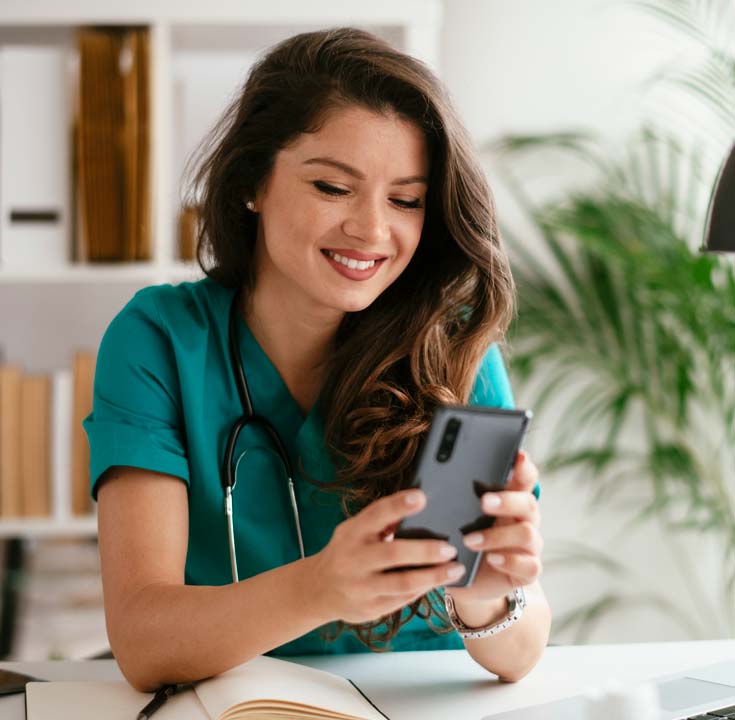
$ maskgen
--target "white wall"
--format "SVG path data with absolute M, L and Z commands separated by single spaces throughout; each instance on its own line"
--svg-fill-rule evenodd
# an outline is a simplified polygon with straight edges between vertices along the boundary
M 682 95 L 663 88 L 645 89 L 641 82 L 668 60 L 682 66 L 696 57 L 697 48 L 642 11 L 603 0 L 518 0 L 446 0 L 441 75 L 460 113 L 478 146 L 504 133 L 537 133 L 578 129 L 594 130 L 617 145 L 644 119 L 656 118 L 661 125 L 693 137 L 703 131 L 701 108 Z M 713 542 L 705 538 L 666 539 L 655 525 L 634 531 L 622 527 L 633 512 L 606 505 L 590 509 L 588 500 L 594 487 L 594 477 L 576 483 L 571 477 L 542 476 L 542 504 L 547 568 L 542 580 L 556 617 L 582 602 L 592 600 L 608 590 L 642 597 L 656 589 L 679 604 L 690 617 L 701 617 L 701 628 L 695 631 L 672 619 L 657 607 L 623 604 L 598 625 L 590 637 L 594 642 L 625 642 L 681 639 L 721 635 L 725 630 L 707 619 L 707 610 L 697 612 L 697 595 L 704 596 L 708 578 L 716 577 L 719 553 Z M 632 579 L 612 579 L 593 569 L 562 570 L 549 561 L 568 540 L 582 541 L 607 552 L 635 573 Z M 521 236 L 529 232 L 501 186 L 495 170 L 486 159 L 485 166 L 494 192 L 500 219 Z M 542 466 L 553 415 L 539 420 L 526 446 L 538 464 Z M 550 184 L 559 187 L 576 180 L 562 166 L 545 169 Z M 554 633 L 552 640 L 569 643 L 574 637 L 571 632 Z M 625 493 L 632 505 L 639 504 L 644 492 Z M 529 393 L 515 392 L 520 406 Z M 717 158 L 710 161 L 709 174 L 716 172 Z

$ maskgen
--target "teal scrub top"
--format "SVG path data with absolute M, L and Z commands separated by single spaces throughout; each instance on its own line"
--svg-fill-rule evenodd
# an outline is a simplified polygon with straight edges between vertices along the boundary
M 230 556 L 220 474 L 226 442 L 233 423 L 243 414 L 229 358 L 228 320 L 233 291 L 207 278 L 199 281 L 151 286 L 138 291 L 108 326 L 98 350 L 92 411 L 82 422 L 90 444 L 91 495 L 96 500 L 98 479 L 111 465 L 132 466 L 177 476 L 187 484 L 189 503 L 189 531 L 185 573 L 186 584 L 216 586 L 231 582 Z M 334 477 L 335 469 L 323 443 L 324 425 L 318 401 L 305 418 L 278 372 L 243 321 L 239 325 L 239 346 L 254 409 L 268 418 L 279 433 L 294 465 L 294 480 L 306 555 L 318 553 L 328 542 L 336 525 L 344 520 L 337 494 L 318 489 L 299 474 L 298 457 L 308 474 L 325 482 Z M 248 426 L 242 431 L 235 451 L 236 485 L 233 495 L 236 553 L 240 580 L 299 559 L 300 555 L 285 475 L 276 453 L 260 428 Z M 492 345 L 481 362 L 470 403 L 511 409 L 515 404 L 499 347 Z M 422 617 L 413 617 L 385 647 L 390 650 L 462 649 L 463 642 L 456 632 L 437 634 Z M 271 651 L 273 655 L 362 652 L 369 651 L 351 631 L 344 632 L 335 640 L 328 640 L 317 629 Z

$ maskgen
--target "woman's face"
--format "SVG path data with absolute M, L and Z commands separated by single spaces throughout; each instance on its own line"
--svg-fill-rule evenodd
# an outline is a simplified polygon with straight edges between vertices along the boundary
M 404 270 L 417 248 L 423 227 L 429 170 L 426 143 L 422 131 L 415 125 L 395 116 L 376 114 L 359 106 L 332 112 L 318 133 L 300 135 L 292 144 L 277 153 L 271 174 L 255 199 L 255 211 L 260 214 L 256 252 L 258 265 L 256 286 L 267 281 L 285 300 L 284 293 L 301 309 L 331 309 L 341 313 L 359 311 L 370 305 Z

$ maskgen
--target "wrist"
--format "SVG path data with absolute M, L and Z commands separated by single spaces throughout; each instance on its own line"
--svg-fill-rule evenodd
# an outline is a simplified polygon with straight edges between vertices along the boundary
M 495 622 L 499 622 L 508 614 L 508 602 L 505 596 L 481 602 L 474 602 L 470 603 L 461 601 L 452 596 L 456 612 L 462 623 L 471 628 L 480 627 L 484 627 Z M 447 588 L 447 592 L 451 595 L 451 590 Z
M 300 597 L 299 602 L 302 606 L 304 611 L 310 615 L 316 627 L 321 626 L 333 621 L 337 618 L 331 608 L 326 584 L 323 579 L 320 568 L 319 553 L 298 560 L 293 564 L 298 567 L 299 579 L 298 585 Z M 314 588 L 319 588 L 320 592 L 314 592 Z

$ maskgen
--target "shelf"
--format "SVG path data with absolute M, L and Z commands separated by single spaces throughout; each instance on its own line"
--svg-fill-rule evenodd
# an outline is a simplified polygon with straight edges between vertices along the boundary
M 62 519 L 50 518 L 34 518 L 0 519 L 0 539 L 15 538 L 31 539 L 57 537 L 87 537 L 92 538 L 97 536 L 97 519 L 96 514 L 88 517 Z
M 107 326 L 138 289 L 152 285 L 197 281 L 205 276 L 196 262 L 179 261 L 178 217 L 183 167 L 226 105 L 257 57 L 273 44 L 300 32 L 346 25 L 366 28 L 439 70 L 440 31 L 445 3 L 441 0 L 374 0 L 368 3 L 357 0 L 273 0 L 269 4 L 239 0 L 213 0 L 206 4 L 165 0 L 128 0 L 124 4 L 84 0 L 64 4 L 54 0 L 0 0 L 0 49 L 6 45 L 54 46 L 68 52 L 68 74 L 73 81 L 78 70 L 77 27 L 138 24 L 150 28 L 150 260 L 124 263 L 72 262 L 75 202 L 73 177 L 70 182 L 66 252 L 48 253 L 35 266 L 15 268 L 0 265 L 0 362 L 16 362 L 28 372 L 45 373 L 67 367 L 76 348 L 97 348 Z M 0 518 L 0 538 L 97 537 L 97 517 L 70 518 L 63 502 L 53 518 Z M 70 83 L 69 100 L 77 98 L 78 84 Z M 55 490 L 69 484 L 54 477 Z
M 0 285 L 14 284 L 97 283 L 162 282 L 177 282 L 199 279 L 204 275 L 198 265 L 193 262 L 176 262 L 165 264 L 160 264 L 149 262 L 135 262 L 131 263 L 90 263 L 53 267 L 21 269 L 0 269 Z
M 174 3 L 163 0 L 129 0 L 125 3 L 102 3 L 97 0 L 77 0 L 73 3 L 60 3 L 56 0 L 4 0 L 0 9 L 0 24 L 44 24 L 67 25 L 90 24 L 131 24 L 153 22 L 211 24 L 222 23 L 241 23 L 269 25 L 282 23 L 284 18 L 293 23 L 369 23 L 373 22 L 409 24 L 420 22 L 435 22 L 442 9 L 438 0 L 406 0 L 398 4 L 392 0 L 373 0 L 369 3 L 353 0 L 336 3 L 332 0 L 273 0 L 268 3 L 244 2 L 240 0 L 219 0 L 215 3 Z

